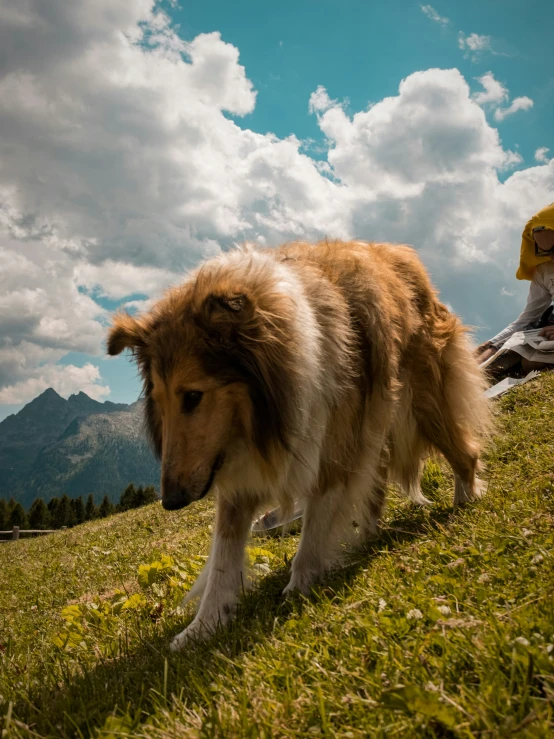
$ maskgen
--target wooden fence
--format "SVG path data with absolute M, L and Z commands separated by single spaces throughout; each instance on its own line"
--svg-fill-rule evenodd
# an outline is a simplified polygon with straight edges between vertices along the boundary
M 19 529 L 21 528 L 17 526 L 14 526 L 11 531 L 0 531 L 0 542 L 5 541 L 15 541 L 26 536 L 33 536 L 50 534 L 60 530 L 65 530 L 67 526 L 62 526 L 61 529 L 47 530 Z

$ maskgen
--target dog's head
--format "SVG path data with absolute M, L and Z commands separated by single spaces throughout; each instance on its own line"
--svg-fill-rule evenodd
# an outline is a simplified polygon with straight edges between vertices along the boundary
M 107 347 L 109 355 L 117 355 L 125 349 L 131 350 L 141 370 L 146 407 L 146 424 L 155 452 L 162 462 L 161 489 L 163 506 L 167 509 L 179 509 L 205 496 L 210 490 L 219 471 L 232 456 L 238 442 L 244 442 L 268 461 L 276 448 L 286 446 L 295 404 L 294 383 L 290 381 L 293 355 L 285 340 L 290 309 L 278 296 L 254 295 L 224 281 L 204 280 L 199 276 L 170 292 L 147 314 L 137 317 L 122 313 L 116 315 L 108 336 Z M 269 313 L 263 298 L 283 303 Z

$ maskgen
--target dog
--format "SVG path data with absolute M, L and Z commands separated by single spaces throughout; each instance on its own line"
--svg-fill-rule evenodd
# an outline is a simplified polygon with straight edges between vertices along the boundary
M 481 497 L 483 486 L 478 477 L 481 452 L 492 424 L 485 393 L 486 380 L 476 361 L 466 328 L 440 301 L 416 252 L 408 246 L 359 242 L 326 241 L 313 244 L 296 242 L 270 250 L 244 245 L 205 262 L 143 315 L 116 314 L 106 343 L 110 356 L 131 349 L 143 378 L 146 426 L 155 452 L 161 460 L 161 493 L 164 509 L 177 510 L 214 491 L 217 502 L 215 530 L 209 560 L 189 594 L 201 597 L 196 616 L 187 628 L 175 637 L 170 648 L 178 650 L 191 640 L 203 640 L 232 618 L 243 581 L 244 552 L 252 520 L 261 506 L 277 503 L 285 515 L 299 499 L 304 509 L 301 538 L 286 590 L 306 593 L 337 562 L 354 513 L 359 521 L 358 542 L 375 535 L 384 506 L 387 482 L 395 481 L 415 503 L 426 503 L 419 484 L 423 460 L 432 451 L 440 451 L 454 470 L 454 506 Z

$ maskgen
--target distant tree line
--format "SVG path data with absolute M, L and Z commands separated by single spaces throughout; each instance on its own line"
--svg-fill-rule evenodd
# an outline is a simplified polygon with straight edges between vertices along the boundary
M 12 498 L 8 501 L 0 498 L 0 530 L 8 530 L 18 525 L 20 529 L 58 529 L 64 527 L 72 527 L 81 523 L 99 518 L 104 518 L 113 514 L 142 506 L 158 500 L 157 492 L 153 486 L 135 488 L 134 484 L 129 484 L 120 496 L 119 503 L 115 505 L 106 495 L 97 507 L 92 494 L 88 496 L 85 503 L 81 496 L 77 498 L 70 498 L 65 494 L 60 497 L 54 497 L 46 504 L 42 498 L 35 498 L 28 511 L 23 508 L 22 504 Z

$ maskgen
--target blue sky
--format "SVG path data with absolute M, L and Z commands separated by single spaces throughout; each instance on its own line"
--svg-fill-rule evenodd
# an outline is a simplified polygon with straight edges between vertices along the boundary
M 82 390 L 97 398 L 131 403 L 140 392 L 136 371 L 127 358 L 105 359 L 101 349 L 110 312 L 120 304 L 138 308 L 205 256 L 246 237 L 272 244 L 299 234 L 307 239 L 331 235 L 408 241 L 419 249 L 446 301 L 485 339 L 517 315 L 528 286 L 514 280 L 520 232 L 532 213 L 554 199 L 554 71 L 551 36 L 554 14 L 552 3 L 512 0 L 456 3 L 280 2 L 149 3 L 144 0 L 78 0 L 67 13 L 59 0 L 31 3 L 25 11 L 5 0 L 0 76 L 3 84 L 0 205 L 5 230 L 0 235 L 5 273 L 0 362 L 0 418 L 16 411 L 50 384 L 64 395 Z M 444 169 L 428 176 L 440 147 L 448 149 Z M 293 192 L 307 192 L 304 210 L 295 211 Z M 234 178 L 243 163 L 242 149 L 254 163 Z M 435 101 L 453 109 L 434 116 Z M 25 12 L 42 23 L 22 23 Z M 39 35 L 49 22 L 56 32 Z
M 527 95 L 534 100 L 534 109 L 524 119 L 510 118 L 503 123 L 501 134 L 508 146 L 519 146 L 524 157 L 532 158 L 538 141 L 553 145 L 554 87 L 554 64 L 551 51 L 554 8 L 548 1 L 499 0 L 434 3 L 435 12 L 450 22 L 443 24 L 432 20 L 422 12 L 420 3 L 410 1 L 381 3 L 348 0 L 344 2 L 287 0 L 277 4 L 242 1 L 231 3 L 208 1 L 169 11 L 180 27 L 181 36 L 189 38 L 215 29 L 240 50 L 241 61 L 259 93 L 255 110 L 242 120 L 242 124 L 261 132 L 272 131 L 282 138 L 294 132 L 299 138 L 322 138 L 313 116 L 308 115 L 307 100 L 319 84 L 325 86 L 332 97 L 349 100 L 352 112 L 362 110 L 370 103 L 396 93 L 400 80 L 417 70 L 457 67 L 471 84 L 478 88 L 475 79 L 490 70 L 508 86 L 513 96 Z M 468 56 L 459 47 L 459 32 L 490 36 L 492 52 Z

